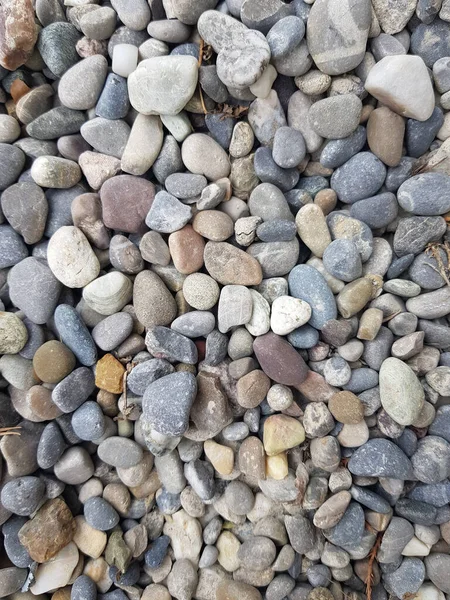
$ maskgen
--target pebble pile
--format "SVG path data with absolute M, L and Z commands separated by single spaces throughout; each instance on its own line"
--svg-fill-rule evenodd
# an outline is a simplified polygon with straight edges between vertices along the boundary
M 0 599 L 29 600 L 419 600 L 450 600 L 450 0 L 0 0 L 0 524 L 1 528 Z

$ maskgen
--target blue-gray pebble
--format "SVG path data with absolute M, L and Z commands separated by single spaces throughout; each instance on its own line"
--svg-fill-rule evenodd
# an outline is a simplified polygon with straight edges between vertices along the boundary
M 135 366 L 129 374 L 127 378 L 127 386 L 132 393 L 139 396 L 143 396 L 147 387 L 154 381 L 175 371 L 174 367 L 167 360 L 155 358 L 143 362 Z
M 271 149 L 266 147 L 261 147 L 257 149 L 254 158 L 254 168 L 256 176 L 264 183 L 271 183 L 275 185 L 285 192 L 293 189 L 299 180 L 299 174 L 298 170 L 294 168 L 288 169 L 283 169 L 277 165 L 273 158 Z
M 444 121 L 443 111 L 438 107 L 435 107 L 431 116 L 425 121 L 418 121 L 414 119 L 408 119 L 406 125 L 406 142 L 407 152 L 409 156 L 416 158 L 421 156 L 428 151 Z
M 97 596 L 97 587 L 95 583 L 89 576 L 85 575 L 81 575 L 74 581 L 72 586 L 71 593 L 71 600 L 96 600 Z
M 64 452 L 66 445 L 60 429 L 58 425 L 54 420 L 45 426 L 38 444 L 37 453 L 37 461 L 39 466 L 43 469 L 48 469 L 54 466 Z
M 334 140 L 330 140 L 323 149 L 320 156 L 320 162 L 324 167 L 334 169 L 341 166 L 360 151 L 365 145 L 367 137 L 366 132 L 366 128 L 362 126 L 358 126 L 358 128 L 349 136 L 345 138 Z
M 98 100 L 95 111 L 96 115 L 108 119 L 121 119 L 127 116 L 130 107 L 128 94 L 127 81 L 126 79 L 114 73 L 110 73 L 107 78 L 102 92 Z
M 108 531 L 114 528 L 119 523 L 119 516 L 115 509 L 105 499 L 98 497 L 91 497 L 84 504 L 84 515 L 87 523 L 96 529 L 103 531 Z
M 398 201 L 401 207 L 406 211 L 413 214 L 423 216 L 434 216 L 444 214 L 450 210 L 450 176 L 443 173 L 423 173 L 412 177 L 403 183 L 398 190 L 397 195 Z
M 330 181 L 330 187 L 337 193 L 339 200 L 347 204 L 351 204 L 360 200 L 374 195 L 382 186 L 386 177 L 386 167 L 375 155 L 370 152 L 359 152 L 334 171 Z
M 88 367 L 80 367 L 76 369 L 55 386 L 52 392 L 52 400 L 63 413 L 70 413 L 77 409 L 93 392 L 95 388 L 95 378 L 93 373 Z
M 33 513 L 38 508 L 45 493 L 45 484 L 37 477 L 26 476 L 19 477 L 8 482 L 4 485 L 1 491 L 1 503 L 3 507 L 15 514 L 21 516 L 27 516 Z
M 398 205 L 397 200 L 394 194 L 390 192 L 385 192 L 375 196 L 361 200 L 351 205 L 350 212 L 351 217 L 364 222 L 372 229 L 378 229 L 386 226 L 396 218 L 398 213 Z
M 350 282 L 362 276 L 362 266 L 361 257 L 357 247 L 351 240 L 343 239 L 336 239 L 329 244 L 325 250 L 323 256 L 323 263 L 326 269 L 330 274 L 339 279 L 346 282 Z
M 91 366 L 97 362 L 97 352 L 95 344 L 90 333 L 76 309 L 67 304 L 60 304 L 55 311 L 55 324 L 62 342 L 73 352 L 80 363 L 85 366 Z
M 392 442 L 386 439 L 379 438 L 370 440 L 355 450 L 348 464 L 348 468 L 352 474 L 361 476 L 378 477 L 389 477 L 403 480 L 414 479 L 414 472 L 410 460 L 398 446 Z
M 105 432 L 105 428 L 106 424 L 104 416 L 99 404 L 97 402 L 87 401 L 76 410 L 74 412 L 72 416 L 72 426 L 75 433 L 81 440 L 90 441 L 96 440 L 102 437 Z
M 293 268 L 289 275 L 288 281 L 290 292 L 294 297 L 299 298 L 309 303 L 312 309 L 312 315 L 309 324 L 315 328 L 320 330 L 328 320 L 337 318 L 337 309 L 334 296 L 323 276 L 314 267 L 302 264 Z

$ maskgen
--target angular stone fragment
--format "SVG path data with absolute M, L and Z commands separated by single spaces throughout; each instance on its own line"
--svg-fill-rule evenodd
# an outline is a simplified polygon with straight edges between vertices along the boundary
M 76 525 L 71 512 L 65 502 L 60 498 L 56 498 L 47 501 L 38 511 L 35 516 L 22 527 L 19 532 L 19 540 L 25 547 L 32 558 L 36 561 L 41 563 L 46 562 L 53 557 L 72 540 L 76 529 Z
M 25 63 L 31 55 L 35 45 L 38 31 L 34 19 L 34 12 L 32 0 L 3 0 L 0 6 L 0 65 L 8 70 L 13 71 Z

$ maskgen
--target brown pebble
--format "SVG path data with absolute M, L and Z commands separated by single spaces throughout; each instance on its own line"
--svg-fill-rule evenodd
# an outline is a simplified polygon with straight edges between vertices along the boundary
M 242 442 L 239 448 L 238 457 L 239 470 L 244 474 L 255 478 L 258 480 L 265 479 L 265 456 L 264 447 L 260 439 L 255 436 L 250 436 Z
M 175 268 L 182 274 L 187 275 L 199 271 L 203 265 L 203 256 L 205 243 L 201 235 L 195 231 L 191 225 L 186 226 L 170 235 L 168 241 L 170 252 Z
M 117 416 L 119 412 L 118 405 L 118 395 L 107 391 L 102 389 L 100 389 L 97 395 L 97 401 L 101 408 L 103 412 L 106 416 L 113 417 Z
M 254 587 L 246 583 L 229 579 L 225 579 L 217 586 L 215 600 L 262 600 L 260 592 Z
M 10 93 L 12 97 L 15 104 L 17 104 L 20 99 L 28 93 L 31 89 L 21 79 L 17 78 L 11 83 Z
M 355 280 L 347 284 L 337 296 L 336 301 L 338 310 L 342 317 L 347 319 L 355 315 L 364 308 L 368 301 L 372 298 L 373 286 L 372 282 L 368 277 L 364 277 Z
M 75 226 L 81 230 L 90 242 L 100 249 L 105 249 L 109 247 L 110 239 L 109 233 L 102 220 L 102 207 L 99 194 L 94 193 L 86 193 L 78 196 L 72 201 L 71 208 L 72 219 Z
M 11 71 L 15 70 L 26 62 L 31 55 L 37 39 L 38 30 L 35 23 L 35 18 L 32 0 L 3 0 L 0 4 L 0 65 Z
M 47 561 L 54 556 L 72 540 L 76 529 L 76 525 L 73 516 L 66 503 L 60 498 L 55 498 L 47 501 L 37 512 L 35 516 L 20 529 L 18 534 L 20 542 L 27 550 L 33 560 L 42 563 Z
M 254 370 L 241 378 L 237 383 L 237 399 L 239 404 L 243 407 L 249 409 L 256 408 L 265 398 L 270 388 L 270 378 L 261 370 Z
M 212 242 L 210 241 L 206 244 L 204 254 L 205 266 L 210 276 L 223 285 L 247 285 L 245 286 L 259 285 L 262 280 L 262 270 L 258 261 L 253 257 L 242 250 L 231 245 L 225 242 Z
M 51 597 L 51 600 L 70 600 L 71 596 L 71 588 L 70 586 L 66 586 L 64 587 L 59 589 L 54 592 Z
M 353 393 L 349 391 L 340 391 L 332 396 L 328 403 L 328 408 L 335 419 L 344 424 L 356 424 L 361 422 L 364 417 L 364 408 L 360 399 Z
M 51 390 L 41 385 L 30 387 L 26 395 L 26 401 L 29 407 L 35 415 L 44 421 L 52 420 L 63 414 L 61 410 L 53 403 Z
M 230 216 L 223 212 L 218 210 L 206 210 L 198 212 L 193 221 L 193 229 L 208 240 L 219 242 L 227 240 L 234 233 L 234 224 Z
M 105 356 L 96 363 L 95 385 L 99 388 L 115 394 L 120 394 L 123 390 L 123 376 L 125 372 L 125 367 L 111 354 L 105 354 Z
M 402 156 L 403 142 L 405 130 L 405 122 L 402 116 L 395 113 L 386 107 L 381 107 L 374 110 L 370 115 L 367 125 L 367 140 L 370 150 L 384 163 L 388 166 L 393 167 L 398 165 Z
M 38 348 L 33 358 L 33 367 L 37 376 L 45 383 L 58 383 L 71 372 L 75 368 L 76 360 L 74 354 L 62 343 L 56 340 L 50 340 Z
M 324 189 L 319 191 L 316 195 L 314 199 L 314 203 L 320 207 L 322 211 L 325 216 L 329 214 L 336 207 L 337 201 L 337 195 L 335 191 L 331 189 Z

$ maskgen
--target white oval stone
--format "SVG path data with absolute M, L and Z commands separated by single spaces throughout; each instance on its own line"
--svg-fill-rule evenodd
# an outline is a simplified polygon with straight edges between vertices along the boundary
M 179 113 L 191 98 L 195 91 L 198 79 L 198 61 L 192 56 L 175 55 L 154 57 L 140 62 L 137 68 L 128 78 L 128 88 L 131 105 L 139 112 L 147 115 L 156 114 L 175 115 Z
M 424 391 L 419 380 L 411 368 L 401 360 L 393 357 L 389 357 L 382 363 L 379 375 L 379 380 L 381 404 L 390 417 L 400 424 L 405 426 L 410 425 L 417 420 L 424 403 Z
M 56 278 L 69 288 L 80 288 L 85 286 L 95 279 L 98 275 L 100 270 L 100 265 L 98 260 L 87 239 L 79 228 L 72 226 L 64 226 L 57 230 L 51 238 L 48 245 L 47 256 L 48 265 Z
M 133 285 L 129 278 L 122 273 L 114 271 L 96 279 L 83 289 L 83 298 L 90 307 L 97 312 L 104 315 L 110 315 L 119 311 L 127 304 L 131 301 L 132 295 Z
M 286 335 L 308 322 L 311 317 L 312 312 L 311 307 L 308 303 L 300 299 L 288 296 L 280 296 L 274 300 L 272 304 L 271 327 L 272 331 L 279 335 Z
M 120 76 L 127 78 L 132 73 L 136 70 L 138 58 L 138 48 L 131 44 L 117 44 L 114 48 L 113 53 L 112 68 L 113 72 Z

